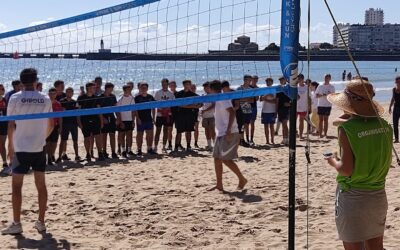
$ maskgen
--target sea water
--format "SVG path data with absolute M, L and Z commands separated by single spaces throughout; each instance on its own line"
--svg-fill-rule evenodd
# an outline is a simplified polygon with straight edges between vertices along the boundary
M 20 70 L 26 67 L 35 67 L 39 73 L 39 79 L 44 85 L 44 92 L 58 79 L 64 80 L 67 86 L 72 86 L 78 94 L 79 87 L 99 76 L 103 77 L 103 82 L 112 82 L 116 86 L 115 91 L 119 94 L 123 85 L 128 81 L 138 82 L 145 81 L 149 83 L 151 93 L 160 88 L 160 82 L 163 77 L 176 81 L 179 88 L 183 79 L 191 79 L 198 87 L 198 92 L 202 93 L 202 84 L 209 80 L 218 79 L 230 81 L 232 88 L 242 85 L 243 74 L 258 75 L 260 79 L 258 83 L 260 87 L 265 86 L 265 77 L 272 77 L 275 83 L 278 84 L 278 77 L 282 75 L 279 62 L 262 62 L 234 61 L 230 62 L 222 61 L 215 61 L 211 62 L 201 61 L 92 61 L 81 59 L 21 59 L 16 60 L 12 59 L 0 59 L 0 83 L 4 84 L 7 89 L 11 89 L 11 80 L 18 79 Z M 382 102 L 389 102 L 398 68 L 400 69 L 400 62 L 360 62 L 356 63 L 362 75 L 368 77 L 375 87 L 376 94 L 375 98 Z M 343 90 L 345 83 L 342 79 L 342 71 L 351 72 L 354 77 L 356 72 L 351 62 L 311 62 L 309 72 L 307 62 L 300 62 L 299 67 L 305 77 L 321 83 L 325 74 L 330 73 L 332 77 L 332 81 L 337 91 Z

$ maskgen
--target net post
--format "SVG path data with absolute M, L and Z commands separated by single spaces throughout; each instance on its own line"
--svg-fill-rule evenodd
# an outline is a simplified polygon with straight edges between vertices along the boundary
M 291 101 L 289 123 L 289 166 L 288 175 L 289 182 L 288 193 L 288 250 L 295 250 L 295 208 L 296 204 L 295 195 L 296 153 L 296 136 L 297 104 L 297 87 L 298 65 L 299 36 L 300 28 L 300 0 L 282 0 L 281 19 L 281 37 L 280 58 L 282 71 L 289 84 L 289 94 Z

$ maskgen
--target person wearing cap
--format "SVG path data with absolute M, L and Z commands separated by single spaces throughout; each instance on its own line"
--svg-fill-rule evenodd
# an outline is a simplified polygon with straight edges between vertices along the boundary
M 246 140 L 242 139 L 243 140 L 241 144 L 243 145 L 250 146 L 252 145 L 250 139 L 250 133 L 249 129 L 251 121 L 253 114 L 253 112 L 251 104 L 254 100 L 251 96 L 250 98 L 246 98 L 240 99 L 240 106 L 242 114 L 243 120 L 244 129 L 246 137 Z M 238 88 L 237 89 L 238 91 L 251 89 L 250 85 L 252 81 L 253 77 L 249 75 L 245 75 L 243 79 L 243 85 L 242 85 Z
M 338 185 L 336 193 L 336 223 L 339 239 L 343 241 L 344 249 L 383 249 L 383 238 L 388 204 L 385 189 L 386 178 L 392 161 L 392 127 L 381 117 L 384 113 L 384 108 L 378 103 L 372 99 L 375 95 L 372 84 L 368 82 L 368 78 L 355 78 L 347 84 L 343 93 L 329 94 L 327 100 L 346 113 L 340 117 L 340 122 L 335 123 L 338 127 L 338 136 L 340 151 L 340 159 L 336 159 L 332 154 L 325 154 L 327 162 L 338 172 L 337 181 Z
M 9 151 L 12 168 L 12 195 L 13 221 L 8 227 L 1 231 L 1 233 L 10 235 L 21 234 L 23 230 L 21 222 L 22 190 L 25 175 L 32 169 L 35 181 L 35 185 L 38 192 L 38 219 L 35 223 L 34 228 L 40 233 L 46 232 L 45 219 L 45 214 L 47 206 L 47 190 L 45 177 L 46 159 L 44 148 L 47 138 L 53 130 L 53 119 L 36 119 L 30 120 L 9 121 L 8 136 L 10 143 Z M 22 71 L 20 75 L 20 79 L 24 87 L 21 91 L 12 95 L 9 100 L 7 110 L 8 116 L 52 112 L 52 106 L 50 98 L 46 95 L 35 90 L 35 85 L 38 80 L 36 69 L 30 68 Z
M 330 83 L 331 79 L 331 75 L 330 74 L 326 74 L 324 78 L 324 84 L 319 85 L 317 88 L 315 93 L 318 101 L 317 106 L 319 118 L 319 129 L 320 138 L 326 137 L 327 135 L 329 123 L 329 117 L 331 113 L 332 108 L 332 104 L 327 100 L 327 95 L 335 93 L 335 87 L 331 84 Z
M 134 153 L 132 152 L 133 132 L 135 125 L 136 111 L 125 111 L 123 112 L 117 112 L 117 118 L 116 123 L 118 131 L 118 153 L 122 155 L 125 158 L 129 157 L 134 156 Z M 127 84 L 123 86 L 123 94 L 118 100 L 116 105 L 119 106 L 130 105 L 135 104 L 134 96 L 133 98 L 132 93 L 132 88 L 133 84 L 131 85 Z
M 282 126 L 282 131 L 283 139 L 281 144 L 288 145 L 289 141 L 288 137 L 289 131 L 288 124 L 291 101 L 289 97 L 285 94 L 285 93 L 281 92 L 279 94 L 278 92 L 276 96 L 277 100 L 277 108 L 278 120 Z M 283 76 L 279 78 L 279 79 L 281 86 L 285 87 L 286 85 L 286 80 Z M 279 127 L 277 127 L 277 130 L 279 130 Z
M 392 114 L 393 124 L 394 131 L 395 143 L 399 143 L 399 128 L 398 130 L 400 115 L 400 76 L 396 76 L 395 82 L 396 86 L 393 88 L 392 92 L 392 96 L 389 108 L 389 114 Z M 393 112 L 392 111 L 392 107 L 394 107 Z
M 173 121 L 172 112 L 171 108 L 159 108 L 157 110 L 155 126 L 156 124 L 156 130 L 154 142 L 154 149 L 156 153 L 157 151 L 161 133 L 163 129 L 163 136 L 162 140 L 163 146 L 163 151 L 167 151 L 167 141 L 169 142 L 168 149 L 172 150 L 172 139 Z M 174 94 L 168 90 L 169 83 L 168 79 L 165 78 L 161 80 L 161 89 L 156 92 L 154 97 L 156 101 L 174 100 L 175 98 Z

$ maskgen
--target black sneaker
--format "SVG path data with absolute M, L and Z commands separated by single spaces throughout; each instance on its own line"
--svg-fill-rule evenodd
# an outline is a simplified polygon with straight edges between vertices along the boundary
M 127 152 L 127 155 L 130 157 L 134 157 L 135 155 L 132 151 L 128 151 L 130 152 Z
M 168 150 L 172 151 L 172 145 L 169 145 L 167 149 Z
M 63 159 L 59 158 L 55 161 L 56 164 L 57 162 L 57 164 L 62 162 L 62 160 Z
M 190 152 L 194 150 L 190 147 L 192 146 L 188 146 L 186 149 L 186 151 Z
M 82 161 L 80 156 L 76 156 L 75 158 L 75 162 L 81 162 Z
M 194 147 L 196 148 L 200 148 L 197 142 L 195 142 Z
M 3 163 L 3 168 L 8 168 L 9 167 L 8 163 Z
M 246 142 L 247 141 L 242 140 L 240 141 L 240 145 L 247 148 L 251 146 Z
M 123 151 L 121 155 L 123 156 L 121 157 L 128 158 L 126 151 Z
M 65 154 L 60 158 L 65 161 L 70 161 L 71 159 Z
M 147 152 L 148 154 L 153 155 L 157 155 L 157 154 L 153 149 L 149 149 Z
M 54 166 L 55 165 L 54 162 L 49 159 L 47 163 L 48 166 Z
M 138 156 L 142 156 L 143 154 L 141 150 L 138 150 L 137 155 Z
M 114 152 L 113 152 L 111 156 L 113 160 L 114 159 L 118 159 L 119 158 L 117 154 Z
M 105 152 L 102 154 L 105 159 L 109 159 L 109 154 L 108 154 Z
M 99 153 L 98 156 L 97 161 L 105 161 L 105 157 L 104 157 L 103 153 Z
M 255 146 L 255 144 L 253 140 L 251 140 L 247 143 L 251 146 Z
M 87 162 L 91 162 L 92 161 L 91 156 L 90 154 L 87 154 L 86 157 Z

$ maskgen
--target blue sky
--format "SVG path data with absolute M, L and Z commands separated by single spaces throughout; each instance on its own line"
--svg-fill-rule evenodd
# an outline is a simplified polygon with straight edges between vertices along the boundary
M 25 27 L 33 24 L 72 16 L 126 2 L 126 0 L 40 0 L 33 1 L 18 0 L 7 1 L 0 10 L 0 32 Z M 330 0 L 331 7 L 338 21 L 342 22 L 357 23 L 363 23 L 364 19 L 364 11 L 370 7 L 381 8 L 385 11 L 385 22 L 396 23 L 400 23 L 400 17 L 397 12 L 400 2 L 393 0 Z M 324 4 L 324 0 L 311 0 L 312 6 L 312 42 L 331 42 L 332 25 L 333 23 Z M 254 18 L 247 19 L 242 31 L 237 31 L 234 36 L 241 32 L 246 33 L 246 27 L 251 27 L 247 30 L 255 29 L 256 22 L 261 26 L 257 30 L 266 30 L 265 25 L 269 23 L 269 16 L 263 16 L 258 19 Z M 247 13 L 255 12 L 258 7 L 261 14 L 269 9 L 269 0 L 247 0 L 246 10 Z M 301 42 L 305 43 L 306 39 L 307 9 L 307 2 L 302 0 L 302 25 Z M 270 16 L 271 20 L 270 25 L 275 28 L 280 26 L 280 13 L 275 13 Z M 242 2 L 246 0 L 201 0 L 207 6 L 202 6 L 208 8 L 208 2 L 219 4 L 230 2 Z M 242 10 L 244 5 L 238 5 L 234 11 L 231 9 L 226 9 L 228 19 L 233 11 L 235 15 L 243 15 Z M 224 40 L 219 40 L 220 44 L 208 44 L 207 46 L 214 49 L 225 45 L 231 38 Z M 277 29 L 268 39 L 271 42 L 279 42 L 279 33 Z M 271 10 L 276 10 L 280 9 L 280 0 L 271 0 Z M 260 39 L 266 43 L 267 38 L 259 32 L 261 37 L 251 37 L 260 43 Z M 211 22 L 218 22 L 219 18 L 218 13 L 214 13 L 211 18 Z M 168 0 L 172 2 L 186 3 L 192 0 Z M 143 13 L 141 21 L 143 23 L 146 16 Z M 151 22 L 155 22 L 155 18 L 150 20 Z M 185 26 L 181 22 L 178 26 Z M 163 4 L 169 1 L 163 0 Z M 182 39 L 176 38 L 177 42 Z M 234 26 L 239 26 L 239 22 Z M 219 29 L 224 30 L 222 26 Z M 197 11 L 195 7 L 193 11 Z M 146 33 L 146 37 L 150 36 Z M 168 13 L 173 16 L 174 14 Z

